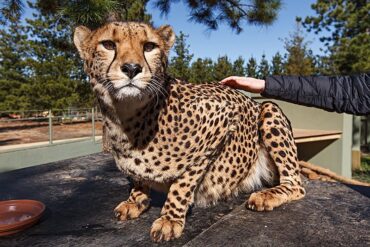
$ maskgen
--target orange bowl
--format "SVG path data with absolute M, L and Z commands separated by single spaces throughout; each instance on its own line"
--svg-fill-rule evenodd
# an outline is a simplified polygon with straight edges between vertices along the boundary
M 4 236 L 14 234 L 23 230 L 31 226 L 37 222 L 40 218 L 45 209 L 45 205 L 39 201 L 31 200 L 8 200 L 6 201 L 0 201 L 0 236 Z

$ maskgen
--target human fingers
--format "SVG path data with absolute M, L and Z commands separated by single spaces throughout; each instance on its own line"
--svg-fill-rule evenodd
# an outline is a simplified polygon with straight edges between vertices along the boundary
M 220 81 L 221 84 L 225 84 L 230 82 L 235 81 L 235 76 L 231 76 L 227 77 Z

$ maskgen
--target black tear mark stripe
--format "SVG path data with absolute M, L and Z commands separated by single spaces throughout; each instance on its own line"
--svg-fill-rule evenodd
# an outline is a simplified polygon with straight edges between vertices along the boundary
M 147 65 L 151 74 L 152 74 L 152 69 L 151 69 L 147 60 L 145 56 L 145 53 L 143 49 L 143 55 L 145 62 Z
M 112 61 L 108 67 L 106 73 L 108 75 L 110 69 L 117 56 L 117 48 L 115 48 L 115 50 L 113 51 L 115 51 L 113 60 Z
M 144 58 L 145 62 L 146 63 L 151 74 L 152 74 L 152 69 L 151 69 L 147 60 L 145 56 L 145 52 L 143 48 L 143 53 L 142 54 Z M 146 31 L 144 26 L 144 30 L 143 30 L 146 37 L 144 38 L 148 38 L 147 32 Z

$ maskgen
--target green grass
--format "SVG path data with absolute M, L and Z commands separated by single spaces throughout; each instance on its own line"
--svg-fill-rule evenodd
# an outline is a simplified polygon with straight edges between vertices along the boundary
M 355 179 L 361 181 L 370 183 L 370 154 L 369 156 L 363 157 L 361 161 L 361 168 L 362 169 L 353 171 L 353 179 Z

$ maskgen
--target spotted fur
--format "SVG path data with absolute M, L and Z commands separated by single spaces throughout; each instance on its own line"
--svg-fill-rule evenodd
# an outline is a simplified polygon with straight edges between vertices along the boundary
M 249 208 L 259 211 L 270 210 L 286 202 L 303 198 L 305 191 L 301 184 L 297 152 L 289 122 L 278 106 L 270 102 L 259 104 L 237 91 L 218 84 L 207 84 L 195 85 L 181 82 L 170 78 L 166 73 L 168 51 L 175 41 L 172 29 L 168 26 L 155 29 L 148 25 L 140 23 L 111 23 L 93 31 L 83 27 L 77 27 L 74 37 L 74 41 L 85 63 L 85 70 L 89 76 L 105 120 L 111 151 L 116 161 L 118 168 L 134 180 L 135 185 L 128 199 L 117 206 L 115 210 L 117 218 L 121 220 L 136 218 L 149 207 L 149 190 L 154 189 L 168 192 L 167 199 L 162 209 L 160 217 L 152 224 L 151 235 L 153 241 L 169 240 L 180 237 L 184 229 L 186 213 L 191 204 L 206 206 L 234 195 L 241 191 L 255 191 L 263 186 L 271 187 L 251 194 L 246 204 Z M 133 64 L 141 71 L 132 77 L 122 66 Z M 106 40 L 114 42 L 114 50 L 104 46 Z

